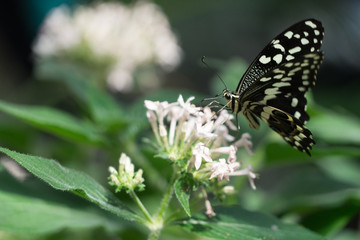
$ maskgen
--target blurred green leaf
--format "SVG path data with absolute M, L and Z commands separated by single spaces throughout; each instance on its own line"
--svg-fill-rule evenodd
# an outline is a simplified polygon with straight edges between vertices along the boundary
M 203 236 L 215 239 L 253 240 L 256 239 L 281 240 L 316 240 L 325 239 L 325 238 L 310 231 L 298 225 L 286 224 L 271 216 L 257 212 L 251 212 L 243 209 L 238 206 L 234 206 L 232 207 L 219 207 L 215 208 L 216 216 L 210 219 L 204 214 L 199 214 L 188 220 L 184 220 L 181 224 L 185 229 Z
M 343 113 L 338 113 L 326 110 L 318 106 L 315 107 L 311 108 L 310 107 L 309 111 L 311 119 L 307 125 L 312 132 L 314 136 L 315 140 L 320 139 L 317 141 L 320 145 L 321 141 L 326 143 L 337 144 L 353 144 L 360 145 L 360 119 Z
M 128 220 L 143 221 L 140 217 L 134 213 L 125 206 L 109 191 L 103 187 L 92 178 L 85 174 L 62 166 L 57 162 L 53 160 L 40 157 L 27 155 L 15 152 L 4 148 L 0 148 L 0 151 L 12 158 L 33 174 L 49 184 L 56 189 L 66 191 L 70 191 L 96 204 L 102 208 Z
M 126 114 L 121 110 L 121 106 L 107 93 L 98 86 L 97 87 L 98 80 L 102 78 L 97 72 L 90 68 L 87 68 L 78 64 L 51 58 L 39 59 L 38 58 L 36 66 L 36 76 L 41 79 L 56 80 L 65 83 L 69 89 L 73 92 L 74 95 L 84 103 L 86 108 L 89 110 L 92 117 L 101 127 L 108 128 L 123 126 L 126 122 Z
M 244 205 L 253 208 L 260 209 L 264 211 L 273 213 L 294 212 L 301 214 L 306 210 L 320 208 L 331 208 L 345 204 L 351 199 L 355 199 L 360 200 L 360 188 L 356 185 L 347 183 L 333 178 L 321 169 L 313 165 L 304 163 L 300 164 L 296 164 L 273 167 L 260 172 L 260 177 L 256 182 L 259 190 L 255 191 L 250 191 L 242 195 Z M 256 206 L 253 205 L 256 201 Z
M 359 233 L 355 230 L 346 229 L 330 237 L 329 238 L 329 239 L 334 240 L 359 240 Z
M 265 159 L 267 164 L 276 164 L 284 162 L 305 161 L 309 161 L 307 162 L 313 161 L 317 159 L 326 157 L 331 156 L 339 156 L 356 157 L 360 156 L 360 147 L 344 146 L 319 146 L 315 144 L 310 152 L 313 155 L 310 157 L 305 153 L 299 151 L 293 148 L 289 144 L 285 143 L 280 137 L 277 141 L 270 141 L 266 144 L 264 148 L 265 154 L 264 153 Z
M 350 201 L 345 204 L 338 207 L 332 208 L 319 208 L 312 212 L 307 214 L 302 220 L 301 224 L 306 227 L 321 234 L 328 236 L 337 232 L 346 226 L 346 224 L 350 221 L 352 217 L 359 213 L 360 207 L 360 200 L 356 201 Z
M 50 108 L 46 107 L 32 106 L 25 106 L 14 104 L 7 103 L 3 101 L 0 101 L 0 110 L 10 115 L 28 123 L 34 126 L 60 137 L 78 142 L 78 141 L 96 144 L 105 144 L 105 139 L 100 135 L 95 127 L 88 122 L 81 121 L 64 112 Z
M 58 203 L 46 200 L 13 193 L 0 190 L 0 210 L 0 230 L 20 234 L 43 234 L 58 231 L 66 227 L 72 229 L 102 227 L 109 229 L 110 231 L 117 230 L 122 227 L 117 221 L 90 209 L 75 208 Z
M 350 158 L 342 156 L 331 156 L 333 157 L 328 157 L 324 159 L 322 159 L 316 162 L 318 166 L 319 166 L 329 175 L 333 178 L 346 183 L 356 186 L 360 187 L 360 164 L 357 158 Z
M 189 188 L 187 192 L 184 188 L 185 188 L 184 183 L 182 180 L 183 179 L 178 179 L 175 184 L 175 193 L 178 200 L 186 213 L 190 218 L 191 214 L 189 203 L 190 194 L 190 190 Z
M 230 91 L 235 91 L 236 87 L 237 87 L 242 76 L 245 72 L 248 66 L 249 66 L 247 62 L 240 58 L 235 58 L 228 61 L 223 61 L 212 59 L 210 59 L 206 60 L 209 65 L 220 70 L 216 70 L 220 76 L 224 81 L 227 87 Z M 212 79 L 211 90 L 213 95 L 221 93 L 225 87 L 221 80 L 216 76 Z

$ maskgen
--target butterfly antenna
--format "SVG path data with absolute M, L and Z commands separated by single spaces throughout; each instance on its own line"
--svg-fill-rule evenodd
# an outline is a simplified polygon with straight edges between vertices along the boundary
M 209 69 L 211 69 L 207 63 L 205 61 L 205 56 L 202 56 L 201 60 L 204 65 Z M 224 85 L 226 90 L 227 89 L 228 89 L 224 81 L 216 71 L 215 73 L 222 82 Z

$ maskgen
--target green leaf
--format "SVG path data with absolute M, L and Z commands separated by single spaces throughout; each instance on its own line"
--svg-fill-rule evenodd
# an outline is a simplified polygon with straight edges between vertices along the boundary
M 218 69 L 222 78 L 225 82 L 228 89 L 234 91 L 235 91 L 236 88 L 239 82 L 241 77 L 244 73 L 248 67 L 248 63 L 242 59 L 240 58 L 235 58 L 228 61 L 222 61 L 214 59 L 210 59 L 206 62 L 211 66 L 213 66 Z M 211 90 L 212 90 L 213 95 L 221 93 L 225 86 L 219 78 L 219 77 L 215 76 L 212 80 Z
M 328 143 L 347 144 L 351 143 L 352 144 L 360 145 L 360 121 L 358 118 L 342 113 L 337 113 L 327 110 L 321 108 L 318 106 L 311 109 L 310 113 L 311 119 L 307 125 L 314 135 L 315 139 L 320 138 Z
M 284 162 L 290 162 L 294 163 L 294 161 L 315 161 L 313 160 L 326 157 L 339 156 L 356 157 L 360 156 L 360 147 L 344 146 L 331 146 L 327 147 L 314 145 L 311 151 L 311 157 L 310 157 L 304 153 L 297 150 L 293 148 L 288 144 L 284 142 L 280 142 L 282 139 L 278 142 L 270 142 L 264 147 L 266 159 L 267 164 L 278 164 Z
M 345 204 L 339 207 L 322 209 L 322 208 L 317 209 L 313 212 L 309 213 L 302 219 L 301 223 L 302 225 L 311 229 L 317 232 L 328 236 L 333 234 L 337 232 L 346 226 L 352 218 L 358 214 L 360 209 L 360 201 L 353 201 Z
M 312 164 L 304 164 L 296 164 L 273 167 L 260 173 L 261 178 L 258 179 L 256 183 L 259 188 L 257 191 L 249 192 L 250 194 L 243 194 L 246 206 L 251 207 L 265 211 L 274 213 L 295 212 L 302 215 L 305 209 L 331 208 L 345 204 L 351 199 L 355 199 L 360 200 L 360 190 L 358 185 L 344 182 L 334 178 L 326 172 Z M 254 206 L 253 202 L 257 202 L 257 206 Z M 253 195 L 259 195 L 257 198 Z
M 0 230 L 3 231 L 21 234 L 41 234 L 55 232 L 65 228 L 70 228 L 75 229 L 84 228 L 105 227 L 110 231 L 119 230 L 120 227 L 119 220 L 112 218 L 90 208 L 76 208 L 59 203 L 34 197 L 8 192 L 0 190 Z
M 188 220 L 183 221 L 181 224 L 185 229 L 193 232 L 205 237 L 208 237 L 213 239 L 246 240 L 264 239 L 271 240 L 320 240 L 324 240 L 325 238 L 310 231 L 298 225 L 286 224 L 271 216 L 256 212 L 251 212 L 243 209 L 238 206 L 234 206 L 232 207 L 219 207 L 215 208 L 216 216 L 210 219 L 204 214 L 199 214 Z
M 190 188 L 188 189 L 186 189 L 186 187 L 182 179 L 178 179 L 175 183 L 175 193 L 178 200 L 186 213 L 189 217 L 191 217 L 191 213 L 189 204 L 190 192 Z
M 97 132 L 95 127 L 88 122 L 81 121 L 64 112 L 50 108 L 46 107 L 32 106 L 24 106 L 15 104 L 7 103 L 3 101 L 0 101 L 0 110 L 29 124 L 51 133 L 55 135 L 69 140 L 86 142 L 96 144 L 105 144 L 104 138 Z
M 95 84 L 104 77 L 99 75 L 99 69 L 94 69 L 82 65 L 77 62 L 73 63 L 59 59 L 49 58 L 45 59 L 38 59 L 36 66 L 36 74 L 40 79 L 55 80 L 65 83 L 75 96 L 83 102 L 90 112 L 93 119 L 102 126 L 107 128 L 122 126 L 126 123 L 126 115 L 121 109 L 120 105 L 107 93 Z
M 56 161 L 40 157 L 27 155 L 19 153 L 0 147 L 0 151 L 12 158 L 33 174 L 49 184 L 56 189 L 66 191 L 70 191 L 96 204 L 102 208 L 128 220 L 134 220 L 142 222 L 144 220 L 141 218 L 126 207 L 109 191 L 89 176 L 81 172 L 63 167 Z

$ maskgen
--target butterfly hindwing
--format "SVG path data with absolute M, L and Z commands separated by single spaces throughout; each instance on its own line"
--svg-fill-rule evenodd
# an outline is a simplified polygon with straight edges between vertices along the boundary
M 283 139 L 296 149 L 300 151 L 305 152 L 310 156 L 310 151 L 315 143 L 313 139 L 312 134 L 305 126 L 301 121 L 295 118 L 291 115 L 280 109 L 271 106 L 263 105 L 256 103 L 252 103 L 249 109 L 252 113 L 262 119 L 267 125 L 281 136 L 283 137 Z

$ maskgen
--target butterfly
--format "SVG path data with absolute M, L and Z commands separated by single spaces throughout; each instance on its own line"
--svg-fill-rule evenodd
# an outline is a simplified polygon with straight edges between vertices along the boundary
M 305 124 L 309 119 L 309 115 L 306 112 L 306 107 L 307 101 L 305 97 L 305 93 L 314 86 L 317 77 L 317 73 L 324 57 L 324 53 L 320 49 L 324 34 L 324 29 L 320 21 L 313 19 L 307 19 L 293 25 L 285 30 L 273 39 L 259 54 L 252 63 L 240 80 L 238 85 L 235 91 L 224 89 L 221 95 L 226 101 L 225 107 L 236 114 L 241 113 L 245 116 L 248 121 L 251 128 L 258 129 L 260 124 L 259 119 L 263 121 L 272 129 L 276 132 L 288 143 L 297 150 L 305 152 L 310 156 L 310 151 L 315 143 L 312 134 Z

